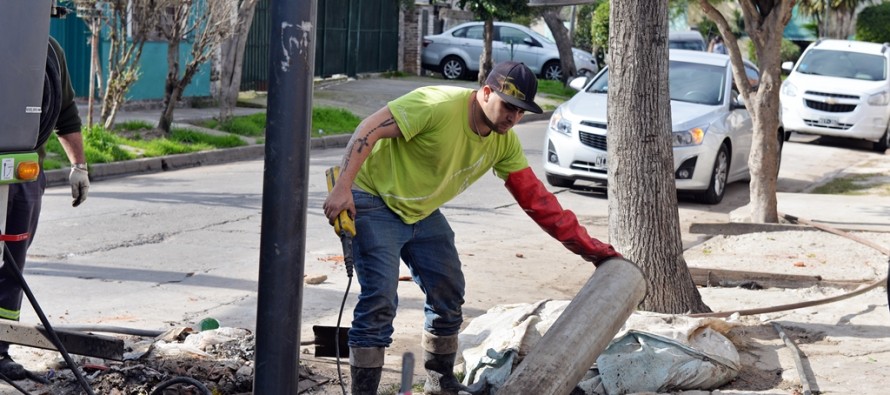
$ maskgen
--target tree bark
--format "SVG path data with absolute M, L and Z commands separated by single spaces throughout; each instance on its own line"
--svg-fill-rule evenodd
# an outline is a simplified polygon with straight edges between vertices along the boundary
M 257 0 L 243 0 L 237 13 L 233 35 L 221 44 L 221 69 L 219 79 L 219 87 L 220 111 L 219 118 L 220 122 L 224 122 L 232 118 L 240 87 L 243 59 L 249 31 L 253 22 Z
M 485 20 L 484 29 L 484 45 L 482 53 L 480 56 L 478 81 L 480 85 L 484 84 L 488 75 L 493 68 L 492 59 L 493 22 L 493 19 L 489 18 Z
M 558 8 L 547 8 L 543 13 L 543 17 L 554 38 L 558 51 L 560 59 L 561 67 L 563 71 L 561 81 L 566 83 L 578 74 L 574 62 L 574 57 L 572 51 L 572 41 L 568 29 L 564 26 L 563 22 L 558 13 Z
M 668 0 L 624 0 L 612 2 L 610 14 L 609 52 L 611 56 L 609 75 L 608 110 L 608 155 L 609 233 L 611 241 L 624 256 L 640 266 L 647 280 L 647 295 L 639 307 L 644 310 L 666 313 L 706 312 L 710 310 L 702 301 L 682 254 L 682 244 L 673 167 L 673 152 L 668 77 Z
M 167 59 L 168 67 L 168 71 L 165 83 L 165 92 L 163 106 L 164 109 L 161 114 L 158 124 L 158 128 L 166 134 L 170 133 L 170 129 L 172 124 L 174 109 L 180 93 L 178 76 L 179 72 L 179 39 L 168 39 Z

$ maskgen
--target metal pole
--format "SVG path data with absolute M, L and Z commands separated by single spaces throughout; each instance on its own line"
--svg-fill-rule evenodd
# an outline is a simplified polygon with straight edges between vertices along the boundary
M 265 160 L 256 335 L 256 357 L 254 393 L 291 395 L 298 393 L 300 324 L 305 256 L 305 241 L 311 117 L 316 28 L 316 0 L 272 0 L 270 5 L 271 27 L 270 37 L 269 89 L 266 131 Z

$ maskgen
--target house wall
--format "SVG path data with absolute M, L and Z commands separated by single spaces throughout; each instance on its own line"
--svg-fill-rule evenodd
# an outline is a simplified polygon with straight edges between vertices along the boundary
M 155 100 L 162 100 L 164 96 L 165 83 L 168 68 L 167 61 L 167 42 L 147 42 L 144 47 L 140 65 L 140 78 L 131 88 L 127 96 L 128 100 L 140 101 Z M 209 61 L 202 64 L 183 94 L 183 98 L 210 97 L 210 65 Z M 180 59 L 180 77 L 182 74 L 182 70 L 189 61 L 190 43 L 180 45 L 179 53 Z M 107 63 L 109 43 L 104 41 L 102 48 L 102 60 Z M 106 64 L 103 64 L 103 78 L 107 79 Z M 78 96 L 87 96 L 85 91 L 83 95 Z
M 50 31 L 65 51 L 72 82 L 77 97 L 86 98 L 89 94 L 90 53 L 89 32 L 83 20 L 72 13 L 63 19 L 53 19 L 50 23 Z M 163 99 L 167 68 L 166 54 L 167 42 L 149 42 L 145 44 L 140 65 L 140 77 L 128 93 L 128 100 L 146 101 Z M 210 96 L 210 64 L 205 62 L 200 68 L 183 94 L 183 98 L 206 97 Z M 106 86 L 110 43 L 103 38 L 100 42 L 100 65 L 103 77 L 103 87 Z M 184 66 L 188 62 L 191 43 L 181 43 L 180 48 L 180 64 Z M 71 10 L 76 8 L 68 2 L 62 2 Z

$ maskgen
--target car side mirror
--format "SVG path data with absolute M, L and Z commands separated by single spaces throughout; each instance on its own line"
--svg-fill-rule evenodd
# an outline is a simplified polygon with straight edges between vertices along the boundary
M 785 61 L 787 62 L 783 62 L 781 65 L 782 70 L 789 72 L 793 69 L 794 63 L 790 61 Z
M 532 39 L 528 37 L 526 37 L 523 41 L 524 44 L 534 47 L 534 46 L 538 46 L 537 42 Z
M 731 100 L 730 107 L 731 105 L 731 110 L 739 109 L 743 109 L 746 108 L 745 101 L 743 95 L 735 91 L 733 91 L 733 96 Z
M 584 87 L 588 81 L 588 77 L 586 76 L 580 76 L 573 78 L 569 83 L 569 87 L 570 87 L 578 91 L 581 91 Z

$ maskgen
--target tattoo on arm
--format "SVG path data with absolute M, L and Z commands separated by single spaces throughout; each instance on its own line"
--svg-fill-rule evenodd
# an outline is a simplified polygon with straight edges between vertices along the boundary
M 381 128 L 392 126 L 395 122 L 393 118 L 388 118 L 379 125 L 367 132 L 364 136 L 358 137 L 349 143 L 347 150 L 347 155 L 344 159 L 342 169 L 346 169 L 349 165 L 351 153 L 353 152 L 353 147 L 355 147 L 355 152 L 361 153 L 365 147 L 371 146 L 368 142 L 371 135 L 376 131 Z

